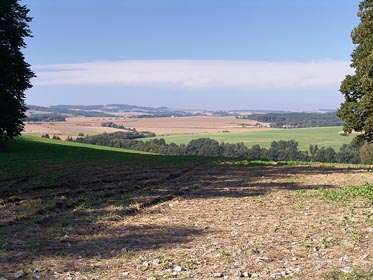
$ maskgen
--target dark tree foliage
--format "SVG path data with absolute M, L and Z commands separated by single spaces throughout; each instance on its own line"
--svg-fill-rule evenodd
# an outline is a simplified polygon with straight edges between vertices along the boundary
M 228 144 L 230 143 L 222 143 L 220 148 L 222 152 L 221 153 L 222 156 L 230 158 L 247 158 L 249 155 L 249 149 L 242 143 Z M 259 149 L 259 154 L 256 159 L 260 159 L 260 146 Z
M 139 138 L 154 137 L 155 135 L 154 133 L 148 132 L 126 131 L 124 132 L 104 133 L 102 134 L 90 136 L 82 137 L 78 137 L 75 141 L 80 142 L 91 144 L 107 146 L 116 146 L 120 147 L 125 146 L 118 144 L 123 140 L 137 139 Z M 157 144 L 161 145 L 161 143 L 157 143 L 158 139 L 154 139 L 156 145 Z
M 373 143 L 371 142 L 365 142 L 363 146 L 360 149 L 360 158 L 362 163 L 367 164 L 373 164 Z
M 298 149 L 298 144 L 295 140 L 283 141 L 285 140 L 281 140 L 279 141 L 273 141 L 269 150 L 269 159 L 278 161 L 286 160 L 290 160 L 294 161 L 299 160 L 303 160 L 303 156 L 299 150 Z
M 217 141 L 212 139 L 206 138 L 198 138 L 200 139 L 191 140 L 187 146 L 186 145 L 186 149 L 185 153 L 188 155 L 209 156 L 221 156 L 223 151 L 221 147 Z
M 25 96 L 24 91 L 32 87 L 30 79 L 35 76 L 31 70 L 29 64 L 25 62 L 24 54 L 20 50 L 26 46 L 24 38 L 32 36 L 28 24 L 32 20 L 28 15 L 29 9 L 25 6 L 19 4 L 17 0 L 0 0 L 0 141 L 11 139 L 20 134 L 24 127 L 22 119 L 25 117 L 26 106 L 24 100 Z
M 24 119 L 24 121 L 29 122 L 61 122 L 66 121 L 66 117 L 61 115 L 53 114 L 33 114 L 33 115 Z
M 107 133 L 91 136 L 79 137 L 75 139 L 68 137 L 67 141 L 74 141 L 84 143 L 122 148 L 157 153 L 167 155 L 173 155 L 214 156 L 221 156 L 229 158 L 236 158 L 254 160 L 294 161 L 312 162 L 329 162 L 352 163 L 360 163 L 360 157 L 363 155 L 365 161 L 369 162 L 373 149 L 372 145 L 366 146 L 364 150 L 361 149 L 364 142 L 355 138 L 350 144 L 346 144 L 342 146 L 338 153 L 331 147 L 318 147 L 318 145 L 311 145 L 308 151 L 302 151 L 298 149 L 298 143 L 294 140 L 282 141 L 273 141 L 269 149 L 255 145 L 249 148 L 243 143 L 220 143 L 215 140 L 207 138 L 203 138 L 192 140 L 186 145 L 182 144 L 178 145 L 174 143 L 169 144 L 163 139 L 152 139 L 144 141 L 148 135 L 137 132 L 117 132 L 113 133 Z
M 255 120 L 259 122 L 266 122 L 270 123 L 274 127 L 281 127 L 285 126 L 301 128 L 304 127 L 317 127 L 336 126 L 340 126 L 344 124 L 337 116 L 335 112 L 319 113 L 306 113 L 290 112 L 285 113 L 278 113 L 256 114 L 252 114 L 238 117 L 238 118 Z
M 363 132 L 359 137 L 369 141 L 373 141 L 373 0 L 364 0 L 359 5 L 358 15 L 361 22 L 353 31 L 351 35 L 353 43 L 357 46 L 351 55 L 352 59 L 351 67 L 355 69 L 355 75 L 347 75 L 341 85 L 340 90 L 345 99 L 337 113 L 339 117 L 345 121 L 344 132 L 349 133 L 353 131 Z
M 361 148 L 364 143 L 364 141 L 355 138 L 350 144 L 344 144 L 340 149 L 337 155 L 337 162 L 346 163 L 351 163 L 355 164 L 360 163 L 360 157 L 359 152 Z
M 259 146 L 261 145 L 255 144 L 257 145 L 253 145 L 249 150 L 248 148 L 247 157 L 248 158 L 255 160 L 258 160 L 264 158 L 265 158 L 265 156 L 263 152 L 263 149 Z
M 319 148 L 321 149 L 317 149 L 315 153 L 311 156 L 312 161 L 317 162 L 328 162 L 332 163 L 336 162 L 337 158 L 337 154 L 334 150 L 334 149 L 330 147 L 326 148 L 324 147 Z
M 104 127 L 111 127 L 113 128 L 126 130 L 126 129 L 123 125 L 119 125 L 115 123 L 111 122 L 105 122 L 101 123 L 101 126 Z M 128 128 L 127 130 L 129 130 Z

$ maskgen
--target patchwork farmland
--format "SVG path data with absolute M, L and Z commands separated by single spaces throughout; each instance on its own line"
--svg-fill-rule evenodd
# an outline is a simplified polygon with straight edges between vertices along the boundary
M 226 117 L 218 116 L 195 116 L 191 117 L 183 117 L 143 118 L 102 118 L 80 117 L 66 118 L 66 122 L 30 122 L 26 123 L 25 130 L 26 134 L 39 136 L 43 134 L 56 135 L 62 139 L 66 139 L 69 136 L 76 137 L 80 134 L 87 135 L 93 135 L 106 132 L 110 133 L 123 130 L 111 127 L 103 127 L 101 124 L 105 122 L 112 122 L 127 128 L 134 128 L 138 131 L 149 131 L 155 133 L 158 138 L 164 138 L 168 143 L 185 144 L 194 139 L 203 138 L 211 138 L 223 142 L 231 143 L 244 142 L 248 147 L 258 144 L 264 147 L 268 147 L 272 141 L 286 140 L 295 139 L 299 144 L 301 149 L 307 150 L 310 145 L 330 146 L 337 150 L 344 144 L 349 144 L 354 136 L 341 136 L 342 127 L 331 127 L 288 129 L 270 128 L 268 123 L 258 123 L 252 120 L 240 119 L 230 116 Z

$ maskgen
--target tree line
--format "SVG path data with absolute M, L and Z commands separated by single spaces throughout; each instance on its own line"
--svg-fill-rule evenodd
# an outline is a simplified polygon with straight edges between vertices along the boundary
M 82 143 L 86 143 L 107 146 L 112 146 L 117 142 L 120 140 L 127 140 L 143 138 L 154 137 L 157 135 L 155 133 L 146 131 L 142 131 L 140 132 L 134 129 L 134 130 L 123 131 L 111 133 L 105 133 L 91 136 L 89 135 L 84 136 L 80 136 L 75 139 L 71 138 L 73 137 L 67 137 L 68 141 L 73 141 Z
M 110 127 L 118 129 L 128 130 L 130 130 L 126 128 L 122 125 L 117 124 L 112 122 L 105 122 L 101 123 L 101 126 L 104 127 Z
M 24 121 L 31 122 L 61 122 L 66 121 L 66 117 L 62 115 L 54 114 L 32 114 L 31 116 L 24 118 Z
M 238 118 L 254 120 L 260 122 L 271 123 L 272 127 L 295 127 L 299 128 L 312 127 L 340 126 L 344 124 L 338 117 L 335 112 L 319 113 L 312 113 L 290 112 L 285 113 L 278 113 L 256 114 L 246 115 Z
M 109 127 L 124 130 L 135 133 L 137 133 L 139 132 L 135 129 L 137 128 L 132 128 L 126 127 L 122 125 L 109 121 L 107 122 L 102 122 L 101 125 L 103 127 Z M 141 133 L 145 136 L 143 137 L 154 137 L 157 135 L 155 134 L 147 131 L 143 131 L 139 133 Z M 142 137 L 134 137 L 137 138 L 144 138 Z M 140 135 L 138 134 L 133 134 L 136 135 Z M 134 139 L 133 137 L 132 139 Z
M 337 153 L 332 147 L 318 147 L 318 145 L 311 145 L 307 151 L 303 151 L 299 149 L 298 144 L 295 140 L 287 140 L 273 141 L 268 149 L 259 145 L 255 145 L 249 148 L 244 143 L 220 143 L 213 139 L 207 138 L 203 138 L 192 140 L 187 144 L 166 143 L 165 139 L 150 139 L 146 141 L 137 140 L 146 136 L 138 132 L 137 137 L 135 134 L 129 135 L 128 132 L 115 132 L 83 137 L 79 137 L 75 139 L 70 138 L 67 140 L 83 143 L 115 147 L 162 154 L 165 155 L 180 155 L 211 156 L 257 160 L 290 161 L 345 163 L 370 163 L 369 160 L 372 160 L 371 154 L 373 150 L 373 145 L 366 143 L 361 140 L 354 140 L 349 144 L 344 144 Z

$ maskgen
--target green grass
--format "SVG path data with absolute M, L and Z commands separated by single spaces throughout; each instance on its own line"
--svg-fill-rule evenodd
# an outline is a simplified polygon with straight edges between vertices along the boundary
M 255 130 L 244 132 L 214 133 L 184 134 L 179 134 L 156 137 L 159 138 L 164 138 L 168 143 L 185 144 L 194 139 L 203 138 L 211 138 L 220 142 L 233 143 L 242 142 L 249 147 L 258 144 L 263 147 L 269 147 L 272 141 L 287 140 L 293 139 L 297 141 L 301 150 L 308 150 L 309 146 L 317 144 L 319 146 L 331 147 L 337 150 L 344 144 L 350 143 L 355 136 L 342 136 L 338 133 L 342 131 L 342 127 L 319 127 L 317 128 L 280 129 L 274 130 Z
M 60 145 L 70 147 L 74 147 L 85 148 L 94 149 L 102 151 L 111 151 L 124 153 L 145 154 L 153 154 L 145 152 L 126 149 L 103 146 L 87 144 L 75 142 L 66 141 L 58 140 L 51 139 L 28 135 L 26 135 L 19 138 L 15 141 L 20 142 L 30 142 L 44 143 L 56 145 Z
M 373 205 L 373 184 L 366 183 L 366 184 L 358 186 L 350 186 L 332 189 L 327 189 L 323 188 L 315 190 L 297 190 L 288 195 L 291 197 L 308 197 L 319 198 L 323 200 L 329 201 L 340 202 L 344 203 L 349 201 L 353 201 L 357 199 L 361 199 L 366 201 L 367 205 Z M 368 217 L 370 221 L 370 211 Z
M 0 153 L 0 178 L 7 178 L 27 176 L 34 176 L 35 180 L 49 181 L 70 174 L 78 174 L 82 172 L 81 167 L 77 164 L 92 162 L 99 166 L 101 163 L 111 161 L 115 164 L 119 162 L 138 163 L 146 165 L 177 164 L 182 164 L 202 160 L 209 164 L 220 161 L 225 162 L 230 159 L 215 157 L 179 156 L 166 156 L 147 153 L 143 152 L 103 146 L 93 145 L 50 139 L 27 135 L 17 138 L 13 141 L 9 141 L 9 152 Z M 240 161 L 234 160 L 235 164 L 252 165 L 262 165 L 275 164 L 270 161 Z M 55 172 L 51 172 L 53 166 L 57 166 L 64 163 L 64 167 Z M 303 163 L 280 162 L 276 164 L 301 164 Z M 42 168 L 48 168 L 48 175 Z
M 203 158 L 193 157 L 189 157 L 165 156 L 130 150 L 95 145 L 83 144 L 72 142 L 42 138 L 33 136 L 21 136 L 8 143 L 9 151 L 4 153 L 0 153 L 0 178 L 4 178 L 26 176 L 30 176 L 38 174 L 44 174 L 42 179 L 54 178 L 60 175 L 81 172 L 75 165 L 81 163 L 94 162 L 98 163 L 108 161 L 138 163 L 152 165 L 185 163 L 196 160 L 203 160 Z M 42 169 L 48 167 L 71 163 L 71 167 L 64 168 L 63 174 L 49 174 L 46 176 Z
M 350 273 L 345 273 L 339 270 L 331 270 L 324 273 L 322 279 L 325 280 L 366 280 L 373 279 L 373 271 L 372 269 L 365 271 L 360 269 L 356 269 Z
M 350 199 L 354 199 L 360 197 L 365 199 L 370 202 L 369 203 L 373 205 L 373 184 L 366 184 L 361 186 L 345 187 L 337 189 L 321 189 L 322 196 L 324 199 L 336 201 L 345 201 Z

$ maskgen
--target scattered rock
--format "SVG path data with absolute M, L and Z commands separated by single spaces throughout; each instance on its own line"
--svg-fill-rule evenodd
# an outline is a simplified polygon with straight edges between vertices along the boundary
M 242 272 L 238 270 L 234 272 L 234 275 L 240 277 L 242 277 Z
M 17 279 L 18 279 L 24 276 L 25 274 L 23 270 L 21 270 L 17 271 L 14 275 L 14 278 Z
M 287 269 L 285 272 L 286 275 L 290 276 L 294 275 L 294 273 L 291 269 Z
M 213 276 L 215 278 L 223 278 L 224 277 L 223 273 L 214 273 Z
M 241 277 L 245 277 L 250 278 L 252 275 L 248 272 L 243 272 Z
M 342 272 L 347 273 L 351 273 L 353 271 L 351 267 L 345 267 L 339 270 Z
M 31 269 L 31 272 L 36 273 L 37 273 L 41 272 L 45 269 L 38 267 Z
M 172 269 L 176 272 L 181 272 L 182 270 L 183 269 L 179 266 L 176 266 Z
M 242 272 L 239 270 L 238 270 L 234 272 L 234 275 L 239 277 L 243 277 L 250 278 L 251 276 L 251 274 L 250 273 L 246 271 L 247 272 Z
M 148 267 L 146 266 L 150 266 L 150 263 L 148 261 L 144 261 L 142 265 Z
M 283 277 L 284 276 L 280 273 L 273 273 L 275 274 L 271 274 L 270 277 L 274 279 L 279 279 Z
M 146 278 L 146 280 L 156 280 L 156 277 L 152 277 L 154 276 Z
M 0 276 L 0 280 L 9 280 L 5 278 Z
M 15 256 L 18 257 L 22 256 L 24 253 L 22 251 L 18 251 L 20 252 L 17 252 Z M 1 279 L 1 278 L 0 277 L 0 279 Z

